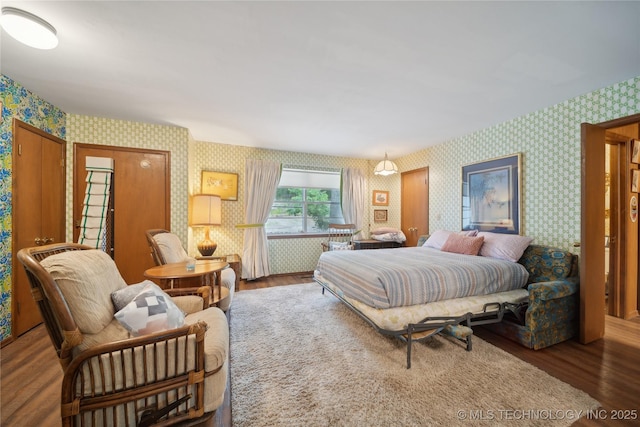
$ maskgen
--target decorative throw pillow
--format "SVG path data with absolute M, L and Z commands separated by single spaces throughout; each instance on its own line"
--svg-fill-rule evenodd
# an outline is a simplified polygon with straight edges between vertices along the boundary
M 102 250 L 89 250 L 69 251 L 52 255 L 42 260 L 41 264 L 58 284 L 75 322 L 82 333 L 95 334 L 103 330 L 112 320 L 115 311 L 110 297 L 111 293 L 127 286 L 112 258 Z
M 482 256 L 506 260 L 516 262 L 519 260 L 526 249 L 533 240 L 531 237 L 509 234 L 505 234 L 486 232 L 481 232 L 477 234 L 484 237 L 484 243 L 481 248 L 479 254 Z
M 465 236 L 469 236 L 474 237 L 472 236 L 477 236 L 478 232 L 478 230 L 477 229 L 474 229 L 470 230 L 463 230 L 458 233 L 459 234 Z
M 139 336 L 156 332 L 177 328 L 184 324 L 184 314 L 175 304 L 168 295 L 152 282 L 148 282 L 140 293 L 133 298 L 133 300 L 115 314 L 115 318 L 134 336 Z
M 140 283 L 129 285 L 127 287 L 111 293 L 111 298 L 116 312 L 121 310 L 135 298 L 139 293 L 143 291 L 145 286 L 150 283 L 153 284 L 150 280 L 146 280 Z
M 484 238 L 483 236 L 475 237 L 461 235 L 453 232 L 441 248 L 442 251 L 468 255 L 477 255 L 480 249 L 483 244 Z
M 346 242 L 330 242 L 329 246 L 329 250 L 331 251 L 338 250 L 352 250 L 354 246 Z

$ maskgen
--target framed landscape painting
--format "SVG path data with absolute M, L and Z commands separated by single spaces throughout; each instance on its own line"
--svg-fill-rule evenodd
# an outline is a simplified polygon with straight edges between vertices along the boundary
M 462 171 L 462 230 L 469 230 L 476 229 L 480 231 L 487 231 L 510 234 L 520 234 L 521 222 L 520 216 L 521 190 L 521 153 L 463 166 Z
M 201 193 L 206 194 L 219 195 L 222 200 L 238 201 L 238 174 L 234 173 L 228 173 L 208 171 L 202 171 L 201 180 Z

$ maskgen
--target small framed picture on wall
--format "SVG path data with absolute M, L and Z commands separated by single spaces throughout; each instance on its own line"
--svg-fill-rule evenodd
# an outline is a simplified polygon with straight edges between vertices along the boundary
M 377 190 L 373 190 L 373 199 L 372 204 L 375 206 L 388 206 L 389 202 L 389 192 L 387 191 Z
M 638 193 L 640 190 L 640 170 L 638 169 L 634 169 L 630 172 L 632 172 L 631 183 L 631 192 Z
M 238 201 L 238 174 L 234 173 L 227 173 L 202 170 L 201 175 L 201 190 L 202 194 L 208 194 L 219 195 L 222 200 Z
M 633 163 L 640 164 L 640 140 L 638 139 L 632 139 L 631 142 L 631 151 L 632 149 L 631 158 L 631 162 Z
M 387 222 L 387 210 L 378 209 L 374 209 L 374 222 Z

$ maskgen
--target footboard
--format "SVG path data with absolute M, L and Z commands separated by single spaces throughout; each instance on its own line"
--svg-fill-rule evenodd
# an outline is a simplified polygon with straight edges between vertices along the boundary
M 317 277 L 313 278 L 322 288 L 322 294 L 326 290 L 334 296 L 375 329 L 380 334 L 394 337 L 407 345 L 407 369 L 411 368 L 412 342 L 422 342 L 438 333 L 452 337 L 464 342 L 468 351 L 472 351 L 472 326 L 501 322 L 508 303 L 496 302 L 485 304 L 481 311 L 474 313 L 470 312 L 456 316 L 431 316 L 419 319 L 413 323 L 408 323 L 406 327 L 396 330 L 392 330 L 381 327 L 373 318 L 367 315 L 346 297 L 343 294 L 337 286 L 321 280 Z

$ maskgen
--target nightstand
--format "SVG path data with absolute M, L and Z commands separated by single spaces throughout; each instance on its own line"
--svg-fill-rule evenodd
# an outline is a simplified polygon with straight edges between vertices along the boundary
M 198 260 L 215 260 L 224 261 L 228 263 L 230 267 L 234 270 L 236 276 L 235 287 L 237 291 L 242 271 L 241 257 L 237 254 L 229 254 L 227 255 L 199 256 L 195 258 Z
M 404 246 L 402 245 L 404 244 L 393 241 L 381 241 L 373 239 L 367 239 L 365 240 L 353 240 L 352 242 L 354 246 L 354 250 L 374 249 L 391 248 L 396 248 Z

